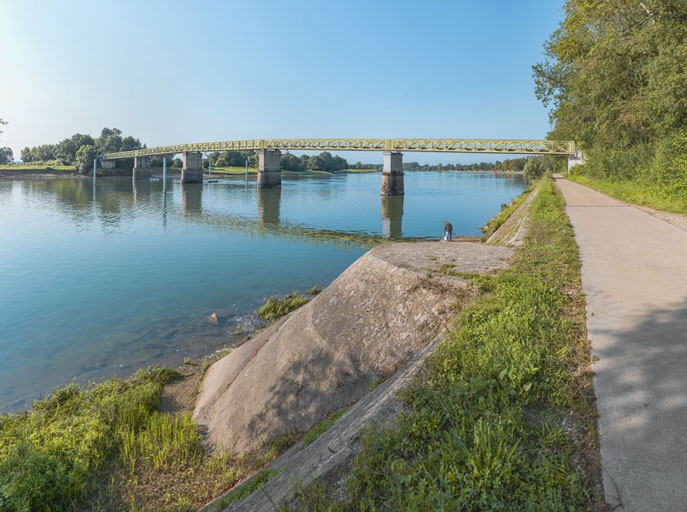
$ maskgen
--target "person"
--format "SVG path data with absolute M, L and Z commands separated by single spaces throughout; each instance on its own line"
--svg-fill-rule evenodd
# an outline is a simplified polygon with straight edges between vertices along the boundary
M 451 223 L 447 221 L 444 221 L 444 240 L 449 241 L 453 240 L 452 239 L 453 233 L 453 227 Z

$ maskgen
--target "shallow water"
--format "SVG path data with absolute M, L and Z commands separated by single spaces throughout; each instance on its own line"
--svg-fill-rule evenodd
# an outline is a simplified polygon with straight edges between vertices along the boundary
M 244 334 L 261 325 L 255 313 L 268 297 L 325 286 L 380 239 L 440 238 L 444 220 L 452 221 L 456 235 L 479 236 L 481 226 L 526 187 L 522 176 L 485 173 L 405 173 L 405 197 L 380 199 L 380 174 L 349 174 L 303 178 L 284 176 L 281 190 L 257 190 L 254 179 L 221 179 L 218 183 L 181 186 L 178 180 L 133 181 L 129 178 L 98 179 L 96 186 L 88 179 L 0 180 L 0 410 L 15 410 L 73 379 L 83 382 L 117 375 L 124 377 L 147 364 L 181 365 L 185 357 L 199 358 L 234 342 L 239 331 Z M 219 314 L 219 326 L 207 321 L 212 312 Z

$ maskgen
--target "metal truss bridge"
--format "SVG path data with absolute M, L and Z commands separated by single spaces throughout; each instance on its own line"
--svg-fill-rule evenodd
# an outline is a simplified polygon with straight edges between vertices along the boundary
M 525 140 L 481 139 L 331 139 L 261 139 L 183 144 L 109 153 L 102 155 L 103 160 L 112 160 L 147 156 L 164 155 L 192 152 L 234 151 L 267 149 L 290 150 L 371 151 L 414 152 L 481 153 L 575 155 L 575 141 Z

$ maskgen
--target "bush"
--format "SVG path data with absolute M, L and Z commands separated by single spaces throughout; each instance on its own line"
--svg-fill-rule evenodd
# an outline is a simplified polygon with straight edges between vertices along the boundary
M 612 182 L 646 178 L 649 174 L 654 156 L 654 150 L 648 145 L 638 145 L 628 149 L 614 149 L 595 147 L 588 151 L 586 156 L 585 173 L 595 178 L 608 180 Z
M 656 156 L 652 163 L 649 184 L 661 197 L 666 198 L 674 197 L 679 198 L 684 198 L 687 193 L 687 130 L 683 129 L 678 133 L 660 143 L 656 152 Z

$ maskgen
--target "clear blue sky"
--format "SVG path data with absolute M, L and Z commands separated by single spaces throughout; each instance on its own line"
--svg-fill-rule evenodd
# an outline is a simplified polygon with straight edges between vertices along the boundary
M 150 1 L 146 0 L 3 0 L 0 4 L 0 117 L 11 123 L 1 128 L 0 145 L 11 147 L 17 160 L 23 147 L 56 142 L 80 132 L 98 136 L 103 127 L 117 128 L 151 146 L 182 143 L 257 138 L 338 137 L 347 138 L 544 138 L 550 129 L 547 112 L 535 97 L 531 66 L 543 59 L 543 44 L 563 17 L 563 0 L 426 0 L 422 1 L 336 0 L 241 0 Z M 436 162 L 488 160 L 486 155 L 456 157 L 415 152 L 404 157 L 405 161 Z M 381 154 L 345 154 L 349 161 L 381 161 Z

